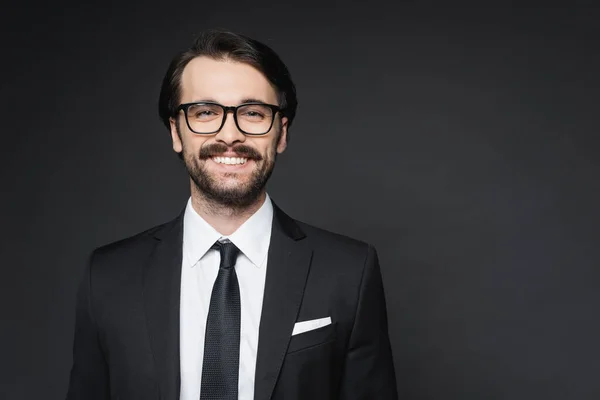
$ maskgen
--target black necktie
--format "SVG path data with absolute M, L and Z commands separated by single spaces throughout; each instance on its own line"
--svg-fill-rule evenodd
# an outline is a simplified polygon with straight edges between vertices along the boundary
M 221 258 L 218 275 L 213 287 L 207 320 L 203 362 L 200 400 L 238 400 L 239 353 L 240 345 L 240 317 L 241 311 L 239 286 L 234 266 L 240 250 L 231 242 L 216 242 L 211 248 L 220 251 Z

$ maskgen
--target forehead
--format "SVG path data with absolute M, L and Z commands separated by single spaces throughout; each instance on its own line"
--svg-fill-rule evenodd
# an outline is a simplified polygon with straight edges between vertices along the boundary
M 254 99 L 273 104 L 277 104 L 277 95 L 275 89 L 262 73 L 252 66 L 247 64 L 227 59 L 217 60 L 207 57 L 201 56 L 193 59 L 184 68 L 181 79 L 181 103 L 205 100 L 213 100 L 225 105 L 236 105 L 247 99 Z

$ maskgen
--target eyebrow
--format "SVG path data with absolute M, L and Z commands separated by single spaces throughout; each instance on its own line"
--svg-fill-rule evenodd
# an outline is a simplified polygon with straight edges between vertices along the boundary
M 266 102 L 255 98 L 246 98 L 242 100 L 241 104 L 248 103 L 258 103 L 267 104 Z
M 252 98 L 250 97 L 248 98 L 244 98 L 239 104 L 253 103 L 268 104 L 270 104 L 262 100 L 256 98 Z M 190 103 L 201 103 L 206 102 L 211 103 L 222 104 L 216 100 L 212 98 L 202 98 L 204 99 L 195 100 Z

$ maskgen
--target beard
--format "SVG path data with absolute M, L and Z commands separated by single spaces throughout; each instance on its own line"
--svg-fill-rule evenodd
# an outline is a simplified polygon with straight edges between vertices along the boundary
M 244 209 L 255 203 L 261 195 L 273 171 L 276 159 L 276 140 L 275 145 L 269 149 L 265 157 L 253 148 L 242 144 L 232 147 L 238 157 L 246 158 L 253 161 L 255 165 L 248 180 L 232 186 L 225 185 L 221 178 L 207 169 L 206 164 L 212 156 L 219 156 L 229 150 L 227 145 L 216 143 L 202 147 L 197 155 L 190 152 L 183 146 L 183 161 L 193 183 L 199 191 L 209 202 L 222 207 L 237 209 Z M 227 178 L 235 178 L 241 174 L 232 172 L 223 175 Z

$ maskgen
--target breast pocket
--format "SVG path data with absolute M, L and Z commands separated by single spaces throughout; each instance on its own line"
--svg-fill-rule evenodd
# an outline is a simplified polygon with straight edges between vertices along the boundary
M 287 354 L 293 353 L 305 349 L 321 345 L 327 343 L 335 341 L 336 337 L 336 330 L 337 322 L 332 322 L 334 323 L 316 329 L 301 333 L 292 336 L 289 344 Z

